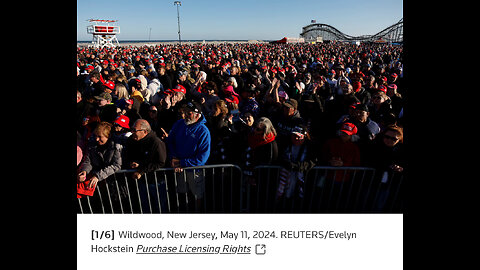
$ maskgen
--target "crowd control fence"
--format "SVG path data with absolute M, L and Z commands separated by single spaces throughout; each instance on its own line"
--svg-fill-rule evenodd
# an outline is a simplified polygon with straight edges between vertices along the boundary
M 78 199 L 77 213 L 87 214 L 92 213 L 114 214 L 151 213 L 371 213 L 402 213 L 404 207 L 402 191 L 404 178 L 403 173 L 379 172 L 372 168 L 360 167 L 314 167 L 305 173 L 287 171 L 279 166 L 261 166 L 255 167 L 253 176 L 244 175 L 240 167 L 230 164 L 222 164 L 185 168 L 180 172 L 175 172 L 173 168 L 163 168 L 151 173 L 147 173 L 135 181 L 131 176 L 134 170 L 121 170 L 98 184 L 93 195 Z

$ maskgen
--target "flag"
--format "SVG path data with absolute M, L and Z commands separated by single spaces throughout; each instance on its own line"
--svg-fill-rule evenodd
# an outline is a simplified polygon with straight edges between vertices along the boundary
M 316 20 L 311 20 L 311 23 L 316 23 Z

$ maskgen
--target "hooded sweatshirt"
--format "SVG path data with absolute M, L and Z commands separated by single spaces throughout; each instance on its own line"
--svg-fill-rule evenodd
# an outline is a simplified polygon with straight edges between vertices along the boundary
M 208 159 L 210 154 L 211 137 L 209 129 L 205 126 L 206 120 L 203 114 L 200 119 L 195 123 L 190 125 L 186 125 L 183 119 L 178 120 L 173 126 L 167 139 L 167 145 L 170 158 L 176 158 L 180 160 L 181 167 L 185 167 L 204 166 Z

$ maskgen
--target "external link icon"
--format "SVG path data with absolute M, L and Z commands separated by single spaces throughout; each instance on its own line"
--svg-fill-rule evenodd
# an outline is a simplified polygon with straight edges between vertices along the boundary
M 266 253 L 266 245 L 264 244 L 257 244 L 255 247 L 255 253 L 258 255 L 265 255 Z

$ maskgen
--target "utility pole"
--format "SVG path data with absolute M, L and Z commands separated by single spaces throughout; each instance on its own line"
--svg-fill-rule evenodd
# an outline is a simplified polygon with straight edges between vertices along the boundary
M 181 7 L 181 1 L 175 1 L 174 4 L 175 5 L 177 6 L 177 11 L 178 27 L 179 43 L 181 46 L 181 39 L 180 24 L 179 8 L 180 5 Z

